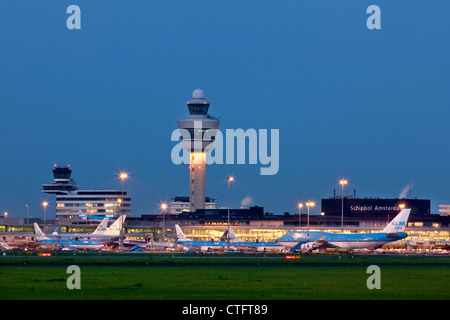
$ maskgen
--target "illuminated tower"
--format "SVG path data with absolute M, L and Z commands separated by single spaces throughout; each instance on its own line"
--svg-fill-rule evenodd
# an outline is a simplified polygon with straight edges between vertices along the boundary
M 219 126 L 219 120 L 207 114 L 210 104 L 205 99 L 205 93 L 200 89 L 195 89 L 192 94 L 192 100 L 187 103 L 190 116 L 181 120 L 177 121 L 178 126 L 183 144 L 183 148 L 190 153 L 190 210 L 205 209 L 205 194 L 206 162 L 206 153 L 212 149 L 216 133 Z
M 71 178 L 72 169 L 70 169 L 70 165 L 64 166 L 59 166 L 56 164 L 54 164 L 53 177 L 54 175 L 54 183 L 44 184 L 42 190 L 44 193 L 60 195 L 65 195 L 71 192 L 75 192 L 78 188 L 75 180 Z

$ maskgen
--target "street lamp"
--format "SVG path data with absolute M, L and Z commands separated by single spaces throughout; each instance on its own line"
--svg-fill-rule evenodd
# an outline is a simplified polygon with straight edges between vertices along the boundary
M 227 177 L 228 185 L 228 212 L 227 229 L 227 250 L 229 250 L 230 242 L 230 182 L 232 182 L 234 181 L 234 177 L 230 176 L 231 177 Z
M 341 227 L 343 233 L 343 226 L 344 208 L 344 186 L 348 184 L 348 181 L 344 179 L 341 179 L 339 182 L 342 188 L 342 196 L 341 213 Z
M 29 206 L 30 205 L 26 204 L 27 210 L 27 224 L 29 224 Z
M 303 207 L 303 203 L 298 203 L 299 215 L 299 229 L 301 226 L 301 211 Z
M 120 203 L 121 203 L 120 212 L 121 216 L 123 213 L 123 207 L 124 191 L 124 180 L 128 178 L 128 174 L 124 172 L 121 172 L 119 175 L 119 176 L 121 180 L 122 190 L 121 194 L 122 200 Z
M 44 201 L 43 203 L 42 201 L 42 205 L 44 209 L 44 235 L 46 232 L 46 207 L 48 206 L 48 202 Z
M 168 207 L 166 203 L 165 202 L 160 205 L 161 212 L 162 210 L 163 220 L 163 233 L 162 238 L 164 242 L 165 239 L 165 212 L 167 208 Z
M 403 203 L 399 204 L 400 211 L 401 210 L 402 210 L 407 206 Z M 388 215 L 388 224 L 389 222 L 389 213 Z
M 307 214 L 307 242 L 309 242 L 309 213 L 310 207 L 314 207 L 315 205 L 315 203 L 311 201 L 308 200 L 308 202 L 306 202 L 308 216 Z

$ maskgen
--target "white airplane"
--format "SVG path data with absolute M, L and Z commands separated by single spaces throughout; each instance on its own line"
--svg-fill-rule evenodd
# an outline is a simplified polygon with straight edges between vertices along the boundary
M 178 224 L 175 225 L 176 230 L 177 240 L 177 244 L 186 250 L 190 250 L 203 252 L 218 251 L 223 251 L 227 250 L 228 246 L 227 242 L 221 241 L 199 241 L 190 239 L 185 236 L 182 230 Z M 229 249 L 235 251 L 237 248 L 230 243 Z
M 87 240 L 83 239 L 79 240 L 78 239 L 56 238 L 50 238 L 44 235 L 37 223 L 34 223 L 34 225 L 36 236 L 36 241 L 39 245 L 44 247 L 61 248 L 69 249 L 86 250 L 98 250 L 104 248 L 104 244 L 96 240 Z
M 62 238 L 66 239 L 68 238 L 78 240 L 84 238 L 89 240 L 90 239 L 102 241 L 107 241 L 116 238 L 120 236 L 120 231 L 126 218 L 126 215 L 121 215 L 108 229 L 107 226 L 109 219 L 108 217 L 104 218 L 93 233 L 66 233 L 60 234 L 57 232 L 53 232 L 52 234 L 44 235 L 40 229 L 35 233 L 39 236 L 45 236 L 51 239 L 55 239 Z
M 285 251 L 286 247 L 276 242 L 270 241 L 272 242 L 247 242 L 240 239 L 239 240 L 230 227 L 230 244 L 231 244 L 239 249 L 245 250 L 249 250 L 259 252 L 266 252 Z M 227 241 L 228 229 L 222 237 L 220 241 Z
M 290 231 L 276 241 L 285 246 L 294 250 L 298 248 L 303 251 L 322 250 L 328 248 L 352 249 L 377 248 L 387 243 L 403 239 L 409 236 L 404 232 L 410 213 L 411 209 L 403 209 L 384 229 L 382 232 L 374 233 L 361 233 L 357 234 L 335 233 L 312 231 L 307 232 L 301 231 Z
M 109 218 L 107 217 L 106 216 L 92 233 L 60 233 L 61 227 L 58 227 L 52 234 L 46 235 L 50 238 L 63 237 L 78 238 L 95 236 L 103 234 L 107 229 L 108 221 L 109 223 Z
M 120 234 L 123 227 L 123 225 L 127 216 L 125 215 L 121 215 L 110 227 L 102 230 L 99 230 L 96 234 L 97 236 L 102 237 L 118 237 Z

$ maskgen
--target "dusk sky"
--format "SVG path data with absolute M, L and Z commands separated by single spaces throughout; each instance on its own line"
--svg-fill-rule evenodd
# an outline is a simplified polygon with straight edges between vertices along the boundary
M 261 164 L 209 165 L 206 171 L 206 195 L 217 199 L 220 208 L 227 205 L 227 175 L 237 178 L 231 187 L 231 207 L 239 207 L 243 198 L 250 196 L 252 203 L 276 214 L 295 213 L 297 201 L 315 200 L 319 205 L 310 212 L 320 214 L 320 199 L 340 193 L 339 178 L 348 178 L 349 186 L 347 192 L 362 197 L 396 198 L 411 181 L 411 196 L 431 200 L 432 213 L 437 213 L 439 204 L 450 204 L 450 48 L 449 1 L 367 1 L 363 0 L 283 1 L 149 1 L 48 1 L 0 1 L 0 108 L 1 159 L 0 210 L 10 217 L 25 217 L 28 202 L 31 217 L 42 217 L 41 201 L 49 201 L 48 217 L 55 218 L 55 197 L 41 192 L 42 184 L 52 182 L 53 164 L 70 164 L 80 189 L 121 189 L 119 171 L 127 171 L 131 177 L 124 183 L 132 198 L 133 216 L 157 213 L 159 204 L 177 195 L 189 196 L 189 172 L 187 164 L 175 165 L 171 160 L 171 150 L 177 143 L 170 140 L 179 119 L 188 116 L 186 104 L 195 88 L 202 88 L 210 102 L 210 114 L 220 118 L 220 129 L 280 129 L 279 172 L 271 176 L 260 175 Z M 81 30 L 69 30 L 66 25 L 68 5 L 77 4 L 81 10 Z M 366 25 L 368 5 L 377 4 L 381 10 L 381 30 L 369 30 Z

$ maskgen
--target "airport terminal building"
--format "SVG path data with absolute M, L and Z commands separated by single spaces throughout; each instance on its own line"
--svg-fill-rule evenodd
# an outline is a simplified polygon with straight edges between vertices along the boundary
M 71 178 L 71 171 L 70 166 L 61 166 L 55 165 L 53 171 L 54 183 L 43 184 L 42 193 L 53 194 L 56 196 L 56 220 L 68 220 L 79 219 L 80 212 L 88 216 L 109 217 L 114 217 L 116 218 L 122 214 L 126 214 L 127 216 L 131 216 L 131 198 L 126 191 L 118 190 L 79 190 L 75 180 Z
M 430 214 L 430 200 L 422 199 L 387 199 L 372 197 L 363 198 L 345 197 L 333 197 L 321 200 L 320 214 L 308 215 L 306 209 L 300 212 L 277 214 L 266 212 L 263 207 L 257 206 L 246 208 L 230 208 L 229 213 L 231 227 L 238 238 L 244 241 L 275 241 L 289 231 L 296 230 L 307 230 L 309 221 L 309 230 L 352 233 L 364 233 L 379 232 L 401 211 L 402 207 L 411 208 L 411 213 L 406 228 L 407 233 L 416 235 L 424 243 L 436 243 L 443 240 L 448 241 L 450 237 L 450 215 Z M 210 200 L 211 207 L 192 211 L 186 211 L 189 202 L 186 197 L 175 197 L 173 203 L 175 209 L 182 209 L 161 213 L 131 217 L 131 198 L 124 192 L 125 205 L 123 209 L 128 215 L 124 227 L 124 232 L 127 236 L 137 238 L 150 236 L 156 240 L 161 240 L 164 233 L 171 240 L 175 239 L 175 224 L 180 225 L 187 237 L 197 240 L 220 239 L 227 227 L 228 219 L 228 208 L 217 208 L 215 201 Z M 97 215 L 116 215 L 120 209 L 116 204 L 122 193 L 116 190 L 66 190 L 71 187 L 66 182 L 64 190 L 57 193 L 57 220 L 53 222 L 53 229 L 60 226 L 67 232 L 93 232 L 97 224 L 87 224 L 76 218 L 78 209 Z M 10 232 L 31 231 L 33 227 L 29 224 L 15 222 L 0 218 L 0 232 Z M 55 193 L 54 184 L 44 185 L 43 192 L 50 190 Z M 109 209 L 116 211 L 109 213 Z
M 362 232 L 368 233 L 381 231 L 401 210 L 402 206 L 411 207 L 412 211 L 408 221 L 407 232 L 417 234 L 425 239 L 450 240 L 450 216 L 443 216 L 435 214 L 430 214 L 430 200 L 412 199 L 344 198 L 344 223 L 341 227 L 342 215 L 342 198 L 322 199 L 320 215 L 309 215 L 309 222 L 310 230 L 353 233 Z M 131 217 L 127 220 L 126 227 L 128 233 L 152 232 L 157 239 L 163 227 L 167 230 L 166 235 L 174 235 L 174 225 L 179 224 L 183 229 L 187 237 L 199 240 L 219 239 L 227 228 L 228 209 L 219 209 L 205 209 L 173 215 L 166 214 L 163 219 L 162 215 L 143 215 L 139 217 Z M 304 209 L 300 216 L 298 212 L 293 214 L 286 212 L 282 215 L 265 212 L 263 207 L 254 206 L 249 208 L 230 208 L 230 225 L 237 236 L 245 241 L 274 241 L 290 230 L 307 230 L 308 216 Z
M 334 222 L 340 225 L 343 212 L 344 222 L 344 226 L 373 227 L 383 225 L 388 221 L 392 220 L 403 208 L 410 208 L 411 212 L 409 221 L 419 226 L 427 225 L 439 227 L 441 223 L 439 219 L 434 219 L 438 216 L 430 214 L 431 200 L 415 199 L 394 199 L 370 197 L 363 198 L 343 197 L 333 197 L 321 200 L 321 211 L 322 215 L 328 223 Z

